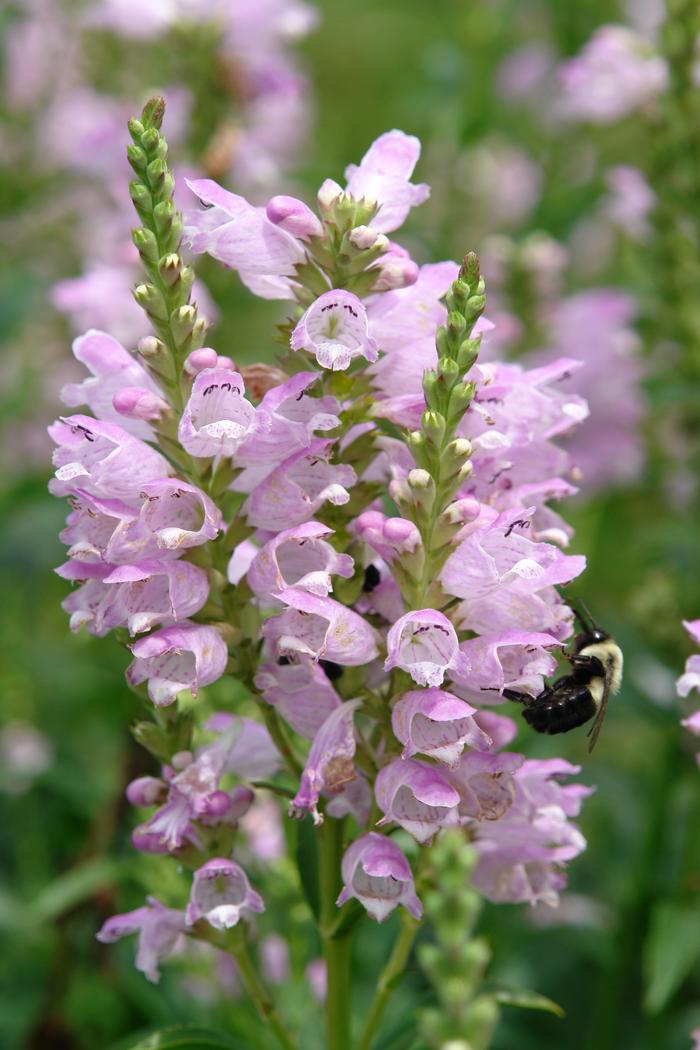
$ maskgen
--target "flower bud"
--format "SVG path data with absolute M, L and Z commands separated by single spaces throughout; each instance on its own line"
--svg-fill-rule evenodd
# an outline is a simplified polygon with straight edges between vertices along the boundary
M 379 233 L 370 227 L 363 224 L 352 229 L 348 235 L 348 239 L 351 245 L 357 249 L 362 251 L 372 248 L 380 248 L 385 249 L 389 245 L 389 241 L 385 234 Z
M 322 184 L 318 192 L 317 198 L 319 206 L 323 212 L 329 212 L 344 194 L 342 188 L 338 183 L 331 179 L 326 179 Z
M 140 355 L 145 358 L 155 357 L 161 354 L 165 346 L 155 336 L 147 336 L 140 340 L 137 348 Z
M 132 419 L 138 419 L 146 421 L 154 421 L 160 419 L 163 414 L 168 411 L 170 407 L 166 401 L 157 394 L 147 389 L 136 387 L 126 387 L 113 395 L 113 407 L 119 414 Z
M 194 376 L 204 369 L 217 367 L 219 360 L 217 353 L 211 348 L 205 347 L 191 352 L 186 358 L 184 364 L 184 370 L 189 376 Z
M 380 291 L 392 290 L 409 286 L 416 282 L 420 271 L 418 265 L 410 259 L 390 255 L 382 260 L 378 268 L 380 275 L 375 285 L 375 290 Z
M 166 784 L 159 778 L 148 776 L 144 776 L 131 781 L 125 790 L 126 797 L 131 805 L 139 807 L 147 807 L 155 804 L 164 801 L 167 794 Z
M 280 195 L 272 198 L 268 203 L 266 209 L 267 218 L 274 224 L 282 228 L 292 235 L 304 240 L 314 237 L 319 237 L 323 235 L 323 228 L 317 216 L 302 201 L 290 196 Z

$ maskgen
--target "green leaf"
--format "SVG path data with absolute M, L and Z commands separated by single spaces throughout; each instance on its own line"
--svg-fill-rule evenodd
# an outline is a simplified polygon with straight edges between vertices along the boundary
M 518 989 L 514 990 L 501 987 L 488 993 L 501 1005 L 547 1012 L 561 1018 L 566 1016 L 564 1009 L 554 1001 L 547 997 L 536 992 Z
M 311 819 L 306 817 L 298 823 L 297 828 L 296 861 L 304 894 L 316 920 L 320 917 L 319 849 L 316 829 Z
M 113 860 L 102 858 L 88 861 L 62 874 L 43 890 L 38 895 L 30 905 L 31 919 L 32 923 L 45 923 L 50 922 L 91 896 L 97 891 L 112 885 L 116 882 L 119 869 L 119 865 Z
M 115 1045 L 111 1050 L 244 1050 L 240 1043 L 235 1042 L 227 1035 L 197 1026 L 182 1025 L 169 1027 L 152 1033 L 144 1037 L 137 1036 L 138 1042 L 133 1042 L 128 1039 Z
M 661 1011 L 694 967 L 700 955 L 700 907 L 696 904 L 689 906 L 662 900 L 653 908 L 648 935 L 644 947 L 643 965 L 645 980 L 644 1009 L 652 1015 Z

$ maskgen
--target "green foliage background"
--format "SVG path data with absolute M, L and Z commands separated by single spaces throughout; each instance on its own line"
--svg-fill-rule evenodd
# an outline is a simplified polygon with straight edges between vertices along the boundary
M 518 744 L 531 755 L 560 755 L 583 765 L 581 780 L 598 788 L 579 821 L 590 846 L 570 871 L 571 921 L 540 922 L 526 908 L 485 906 L 480 928 L 493 945 L 492 978 L 510 986 L 536 989 L 565 1007 L 565 1020 L 530 1011 L 506 1010 L 493 1043 L 495 1050 L 561 1047 L 567 1050 L 683 1050 L 691 1027 L 700 1024 L 700 785 L 691 742 L 678 725 L 683 710 L 672 686 L 689 650 L 680 619 L 700 616 L 699 517 L 674 511 L 661 494 L 665 469 L 649 425 L 649 467 L 638 485 L 572 504 L 565 512 L 576 528 L 575 549 L 589 557 L 582 595 L 624 646 L 628 671 L 622 694 L 611 711 L 597 752 L 589 759 L 580 733 L 547 741 L 523 734 Z M 59 603 L 67 588 L 51 571 L 64 557 L 57 536 L 65 510 L 45 492 L 50 465 L 27 461 L 17 440 L 0 500 L 2 706 L 6 719 L 34 722 L 52 740 L 56 760 L 26 794 L 2 794 L 0 913 L 0 1043 L 9 1050 L 91 1050 L 116 1044 L 131 1032 L 174 1023 L 211 1024 L 232 1034 L 238 1048 L 258 1046 L 247 1007 L 240 1002 L 183 996 L 178 966 L 166 967 L 161 985 L 154 988 L 132 969 L 133 943 L 104 948 L 93 934 L 107 915 L 141 903 L 145 886 L 175 876 L 156 859 L 135 856 L 127 839 L 131 818 L 122 791 L 129 777 L 149 770 L 147 758 L 130 743 L 127 727 L 139 712 L 121 677 L 127 656 L 109 641 L 70 635 Z M 412 216 L 404 237 L 421 263 L 479 249 L 480 223 L 455 185 L 453 160 L 458 150 L 495 131 L 524 145 L 545 168 L 545 192 L 527 226 L 564 239 L 592 202 L 595 186 L 566 187 L 559 177 L 569 143 L 545 141 L 535 122 L 505 106 L 493 90 L 494 70 L 505 54 L 524 39 L 548 39 L 563 56 L 575 52 L 598 24 L 622 17 L 612 0 L 473 3 L 456 0 L 321 0 L 322 25 L 303 47 L 318 101 L 315 129 L 297 178 L 309 198 L 326 175 L 339 178 L 347 161 L 359 159 L 373 137 L 392 126 L 417 134 L 426 144 L 420 176 L 434 185 L 432 202 Z M 0 269 L 0 331 L 8 356 L 27 346 L 26 324 L 56 326 L 45 306 L 46 274 L 36 260 L 46 248 L 33 231 L 31 247 L 8 243 Z M 230 273 L 204 268 L 223 314 L 213 340 L 238 361 L 270 358 L 280 306 L 251 298 Z M 291 940 L 295 982 L 279 992 L 282 1010 L 304 1027 L 306 1048 L 320 1047 L 317 1009 L 304 980 L 304 965 L 315 952 L 307 910 L 294 902 L 292 874 L 281 869 L 272 875 L 277 901 L 264 918 L 265 930 L 281 929 Z M 428 1001 L 430 991 L 415 967 L 389 1010 L 383 1050 L 415 1047 L 415 1006 Z M 362 930 L 355 947 L 358 1016 L 367 1003 L 392 936 L 392 925 Z M 54 367 L 36 340 L 1 401 L 9 443 L 13 424 L 33 407 L 35 370 Z M 612 264 L 608 281 L 639 293 L 643 304 L 665 281 L 640 248 Z M 670 367 L 654 371 L 648 390 L 656 421 L 700 390 L 679 389 Z M 645 165 L 651 146 L 634 125 L 621 133 L 636 153 L 619 156 L 620 142 L 611 131 L 596 136 L 599 158 Z M 3 167 L 0 172 L 4 219 L 10 219 L 37 188 Z

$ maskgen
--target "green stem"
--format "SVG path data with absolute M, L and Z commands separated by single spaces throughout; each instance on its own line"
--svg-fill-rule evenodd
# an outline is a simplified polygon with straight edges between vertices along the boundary
M 341 935 L 333 936 L 337 911 L 336 901 L 342 885 L 340 871 L 342 857 L 344 821 L 327 817 L 319 832 L 320 888 L 321 907 L 320 926 L 327 971 L 327 991 L 325 1007 L 326 1029 L 326 1050 L 351 1050 L 351 928 Z
M 396 940 L 390 957 L 380 976 L 376 992 L 355 1050 L 370 1050 L 388 1002 L 400 977 L 403 973 L 420 923 L 405 911 L 402 916 L 402 928 Z
M 242 982 L 248 994 L 258 1010 L 261 1018 L 275 1036 L 283 1050 L 296 1050 L 296 1045 L 287 1032 L 284 1025 L 276 1011 L 272 998 L 259 977 L 244 940 L 244 935 L 242 931 L 240 936 L 233 938 L 230 945 L 230 950 L 236 961 Z

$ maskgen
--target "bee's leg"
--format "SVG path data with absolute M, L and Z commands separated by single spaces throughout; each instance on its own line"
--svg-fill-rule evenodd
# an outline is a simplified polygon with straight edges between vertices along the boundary
M 566 657 L 574 667 L 588 670 L 593 676 L 604 676 L 604 668 L 599 658 L 595 656 L 569 655 Z
M 510 700 L 524 704 L 526 706 L 530 706 L 536 703 L 537 698 L 530 695 L 524 692 L 508 689 L 507 688 L 502 690 L 502 695 Z

